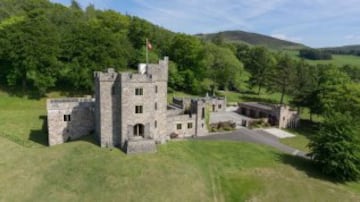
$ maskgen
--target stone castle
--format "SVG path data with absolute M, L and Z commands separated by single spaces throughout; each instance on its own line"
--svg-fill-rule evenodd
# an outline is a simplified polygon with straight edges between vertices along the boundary
M 127 153 L 156 152 L 156 143 L 164 143 L 171 138 L 182 138 L 208 135 L 209 115 L 210 111 L 222 114 L 220 122 L 227 121 L 235 123 L 236 127 L 249 127 L 253 122 L 264 121 L 273 126 L 281 128 L 297 127 L 300 118 L 297 112 L 292 110 L 287 106 L 256 103 L 252 102 L 246 103 L 239 103 L 235 116 L 231 116 L 227 119 L 225 114 L 231 113 L 226 111 L 226 98 L 220 97 L 186 98 L 173 98 L 172 104 L 167 104 L 168 57 L 156 64 L 140 64 L 137 73 L 117 73 L 112 69 L 108 69 L 104 72 L 94 72 L 95 87 L 94 98 L 75 98 L 47 99 L 48 140 L 50 146 L 61 144 L 70 140 L 74 140 L 86 135 L 95 134 L 97 141 L 101 147 L 118 147 Z
M 180 137 L 202 136 L 208 133 L 206 120 L 207 106 L 211 106 L 213 111 L 225 111 L 226 105 L 226 98 L 209 97 L 196 99 L 183 99 L 173 98 L 173 104 L 167 105 L 168 58 L 165 56 L 164 60 L 160 60 L 158 64 L 140 64 L 137 73 L 117 73 L 112 69 L 108 69 L 104 72 L 94 72 L 95 86 L 95 98 L 81 98 L 47 99 L 49 146 L 63 143 L 72 140 L 94 133 L 101 147 L 118 147 L 129 153 L 148 152 L 152 152 L 156 150 L 155 143 L 165 143 L 171 137 Z

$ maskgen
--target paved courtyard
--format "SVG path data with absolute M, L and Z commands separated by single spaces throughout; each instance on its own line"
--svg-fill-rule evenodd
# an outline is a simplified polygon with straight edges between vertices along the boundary
M 276 148 L 281 151 L 295 156 L 300 156 L 306 158 L 308 158 L 305 152 L 300 151 L 296 149 L 280 143 L 278 138 L 267 133 L 263 131 L 259 130 L 256 131 L 245 128 L 241 128 L 237 130 L 232 132 L 224 133 L 219 133 L 208 135 L 210 136 L 196 137 L 193 139 L 198 140 L 218 140 L 237 141 L 248 142 L 266 145 Z
M 295 135 L 280 129 L 276 128 L 267 128 L 265 129 L 260 129 L 263 131 L 270 134 L 275 136 L 279 138 L 288 138 L 295 137 Z
M 227 121 L 231 121 L 236 123 L 236 128 L 238 129 L 242 128 L 242 120 L 250 120 L 252 119 L 245 116 L 239 114 L 234 111 L 227 109 L 226 111 L 222 112 L 212 112 L 210 116 L 210 123 L 217 123 Z

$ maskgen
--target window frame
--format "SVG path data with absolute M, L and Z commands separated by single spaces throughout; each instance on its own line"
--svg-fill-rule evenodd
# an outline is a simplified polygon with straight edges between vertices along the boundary
M 187 128 L 190 129 L 194 128 L 193 127 L 193 123 L 192 122 L 188 122 L 187 124 Z
M 69 114 L 64 114 L 63 117 L 64 122 L 70 122 L 71 120 L 71 115 Z
M 143 112 L 143 105 L 136 105 L 135 108 L 135 114 L 142 114 Z
M 182 124 L 181 123 L 177 123 L 176 126 L 177 131 L 178 130 L 182 130 Z
M 139 87 L 137 88 L 135 88 L 135 96 L 143 96 L 143 88 Z

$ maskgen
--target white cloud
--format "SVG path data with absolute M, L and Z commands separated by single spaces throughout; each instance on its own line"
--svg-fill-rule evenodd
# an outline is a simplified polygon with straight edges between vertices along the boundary
M 252 24 L 248 21 L 264 14 L 274 9 L 285 0 L 270 0 L 266 1 L 258 0 L 221 0 L 193 0 L 189 1 L 179 0 L 168 1 L 162 0 L 150 0 L 146 1 L 140 0 L 134 0 L 141 8 L 137 14 L 149 20 L 161 25 L 168 27 L 176 31 L 184 31 L 190 33 L 217 31 L 227 29 L 248 29 L 252 27 Z
M 304 43 L 311 46 L 324 46 L 348 43 L 360 43 L 360 30 L 358 14 L 360 13 L 360 0 L 303 0 L 299 1 L 287 0 L 176 0 L 77 0 L 84 9 L 89 3 L 94 4 L 97 9 L 112 9 L 132 15 L 136 15 L 173 31 L 184 32 L 189 34 L 214 32 L 226 30 L 241 30 L 265 34 L 270 34 L 277 38 Z M 72 0 L 50 0 L 54 2 L 58 2 L 69 5 Z

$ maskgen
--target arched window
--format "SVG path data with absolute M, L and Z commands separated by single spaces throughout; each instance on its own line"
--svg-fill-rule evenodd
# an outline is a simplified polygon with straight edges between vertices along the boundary
M 136 124 L 133 129 L 134 129 L 134 136 L 139 136 L 144 137 L 144 125 L 142 124 Z

